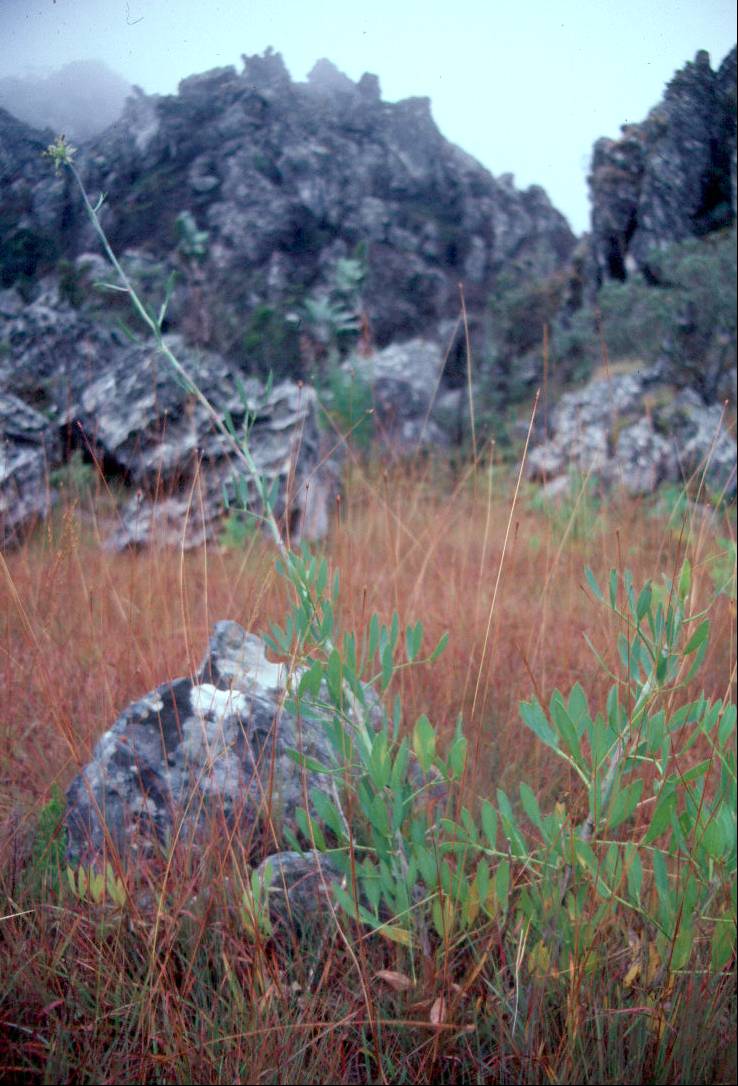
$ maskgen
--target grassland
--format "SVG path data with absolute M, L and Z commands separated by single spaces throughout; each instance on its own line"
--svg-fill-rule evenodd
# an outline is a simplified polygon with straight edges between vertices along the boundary
M 345 933 L 296 939 L 248 937 L 233 890 L 250 863 L 260 859 L 260 840 L 212 840 L 200 853 L 173 854 L 165 865 L 117 874 L 138 888 L 122 908 L 80 900 L 63 888 L 38 853 L 39 813 L 89 759 L 94 743 L 127 703 L 156 685 L 197 668 L 214 621 L 228 617 L 259 633 L 283 616 L 287 600 L 267 541 L 257 533 L 237 548 L 214 545 L 188 553 L 153 548 L 115 555 L 101 547 L 96 516 L 108 500 L 99 479 L 83 495 L 69 489 L 53 520 L 4 557 L 0 580 L 0 856 L 0 1082 L 623 1082 L 726 1082 L 736 1080 L 734 958 L 716 975 L 698 938 L 688 963 L 674 971 L 655 953 L 647 924 L 629 927 L 615 914 L 600 922 L 585 952 L 564 971 L 533 954 L 519 917 L 483 921 L 470 934 L 408 964 L 406 950 L 347 923 Z M 585 632 L 611 662 L 619 623 L 595 607 L 583 573 L 587 564 L 603 582 L 610 568 L 631 568 L 636 582 L 676 576 L 686 555 L 693 565 L 695 602 L 711 606 L 711 643 L 693 693 L 735 699 L 734 515 L 582 493 L 564 506 L 544 506 L 524 488 L 514 499 L 514 482 L 505 469 L 488 465 L 457 471 L 430 460 L 384 467 L 353 463 L 324 553 L 341 573 L 342 624 L 361 631 L 372 613 L 422 621 L 432 644 L 447 630 L 450 645 L 435 665 L 399 672 L 389 692 L 402 691 L 405 723 L 423 712 L 449 737 L 461 712 L 473 757 L 462 797 L 471 807 L 501 786 L 512 796 L 525 779 L 545 812 L 559 803 L 580 824 L 587 807 L 578 779 L 520 723 L 518 701 L 582 683 L 593 705 L 604 700 L 609 682 L 584 641 Z M 700 758 L 699 745 L 683 755 L 683 771 Z

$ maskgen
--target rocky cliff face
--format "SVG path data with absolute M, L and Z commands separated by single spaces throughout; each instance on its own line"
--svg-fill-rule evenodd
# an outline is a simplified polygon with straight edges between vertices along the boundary
M 538 277 L 564 265 L 575 244 L 570 228 L 539 187 L 518 192 L 510 178 L 495 179 L 470 157 L 444 139 L 433 122 L 428 99 L 382 102 L 377 77 L 366 75 L 355 85 L 326 61 L 319 62 L 306 83 L 293 83 L 278 54 L 244 58 L 244 69 L 222 68 L 183 80 L 176 96 L 148 97 L 139 92 L 129 99 L 122 119 L 84 147 L 77 159 L 89 190 L 107 194 L 103 220 L 116 250 L 134 249 L 179 273 L 178 297 L 174 301 L 170 326 L 249 369 L 249 327 L 274 309 L 299 321 L 305 299 L 329 296 L 340 260 L 355 257 L 364 269 L 360 304 L 367 334 L 379 346 L 418 334 L 433 335 L 444 320 L 459 314 L 459 282 L 464 281 L 471 316 L 484 305 L 498 274 L 512 261 Z M 60 255 L 70 258 L 97 246 L 79 206 L 62 180 L 39 179 L 40 136 L 0 115 L 0 139 L 9 161 L 0 202 L 0 225 L 10 252 L 21 247 L 25 259 L 2 263 L 3 284 L 44 271 Z M 299 332 L 270 328 L 299 364 Z
M 730 225 L 736 217 L 736 52 L 735 47 L 716 72 L 711 67 L 709 55 L 702 51 L 676 75 L 666 89 L 663 100 L 642 123 L 623 126 L 620 140 L 601 139 L 594 146 L 590 180 L 592 207 L 591 251 L 595 286 L 610 280 L 623 280 L 635 269 L 649 274 L 648 257 L 653 250 Z

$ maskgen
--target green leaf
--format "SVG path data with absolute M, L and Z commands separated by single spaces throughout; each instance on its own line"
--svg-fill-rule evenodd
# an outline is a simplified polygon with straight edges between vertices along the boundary
M 489 892 L 489 865 L 485 859 L 481 859 L 477 865 L 475 879 L 480 901 L 485 901 Z
M 461 729 L 461 722 L 458 720 L 455 735 L 449 750 L 448 760 L 451 773 L 450 775 L 456 780 L 460 779 L 465 769 L 468 743 Z
M 327 847 L 326 841 L 320 828 L 316 821 L 310 818 L 304 808 L 300 807 L 295 814 L 295 821 L 299 830 L 312 847 L 316 848 L 320 851 L 325 851 Z
M 373 736 L 368 769 L 372 782 L 377 790 L 383 790 L 389 782 L 391 771 L 391 761 L 388 747 L 387 738 L 384 732 L 378 732 Z
M 332 888 L 335 899 L 342 909 L 354 920 L 358 920 L 358 915 L 356 903 L 351 895 L 338 883 L 334 881 Z
M 399 692 L 395 694 L 393 701 L 392 713 L 393 735 L 393 740 L 396 741 L 399 731 L 400 725 L 402 718 L 402 700 Z
M 292 748 L 286 748 L 286 753 L 289 758 L 303 768 L 313 773 L 320 774 L 330 774 L 335 772 L 335 770 L 325 765 L 312 757 Z
M 505 834 L 510 844 L 513 854 L 517 857 L 524 857 L 529 854 L 524 840 L 517 825 L 510 802 L 505 792 L 498 788 L 497 795 L 498 807 Z
M 393 652 L 391 644 L 387 643 L 383 649 L 381 661 L 382 668 L 381 681 L 382 691 L 386 690 L 392 678 L 394 667 Z
M 728 963 L 735 952 L 735 937 L 736 927 L 734 917 L 728 916 L 720 917 L 715 925 L 711 942 L 711 964 L 713 971 L 720 972 Z
M 412 947 L 412 934 L 409 930 L 393 924 L 383 923 L 377 924 L 375 921 L 370 924 L 376 933 L 390 940 L 406 947 Z M 366 919 L 365 910 L 361 910 L 363 922 L 368 923 L 371 918 Z
M 481 807 L 481 822 L 483 831 L 492 849 L 496 849 L 497 828 L 498 822 L 497 814 L 493 806 L 488 800 L 484 800 Z
M 623 577 L 628 604 L 631 614 L 635 621 L 636 615 L 636 603 L 633 585 L 633 578 L 632 573 L 629 569 L 625 569 Z
M 636 616 L 639 623 L 650 609 L 652 597 L 652 587 L 649 581 L 644 587 L 639 595 L 636 606 Z
M 423 772 L 427 773 L 431 766 L 435 757 L 436 745 L 436 735 L 435 730 L 424 713 L 417 720 L 413 733 L 413 749 Z
M 319 598 L 323 595 L 327 584 L 328 576 L 328 567 L 326 559 L 322 559 L 319 566 L 315 584 L 316 592 Z
M 662 852 L 656 850 L 653 854 L 653 863 L 654 879 L 659 898 L 660 905 L 667 915 L 673 915 L 673 897 L 669 881 L 665 858 Z
M 390 780 L 390 787 L 394 793 L 398 793 L 406 782 L 410 751 L 407 737 L 404 737 L 400 745 L 392 768 Z
M 698 649 L 709 636 L 710 624 L 709 620 L 705 620 L 700 624 L 695 632 L 689 640 L 683 651 L 684 655 L 688 655 Z
M 658 838 L 670 826 L 672 813 L 675 809 L 676 801 L 675 788 L 673 782 L 667 782 L 663 787 L 658 797 L 650 825 L 644 838 L 644 844 L 650 844 Z
M 298 697 L 307 694 L 317 697 L 320 691 L 324 674 L 323 666 L 320 661 L 315 660 L 307 671 L 301 676 L 298 688 Z
M 415 855 L 420 873 L 427 890 L 433 890 L 437 887 L 438 881 L 438 873 L 437 862 L 434 854 L 427 847 L 420 845 L 415 845 Z
M 735 837 L 735 827 L 733 826 L 729 838 L 725 835 L 723 822 L 714 817 L 704 827 L 700 844 L 713 859 L 719 860 L 731 845 Z
M 711 766 L 712 759 L 706 759 L 684 772 L 681 778 L 682 783 L 687 783 L 691 781 L 696 780 L 705 775 Z
M 342 661 L 337 649 L 334 648 L 329 655 L 326 671 L 326 678 L 331 696 L 336 705 L 340 705 L 342 701 L 343 684 L 342 679 Z
M 678 587 L 677 589 L 680 600 L 685 601 L 691 592 L 692 582 L 692 568 L 690 560 L 685 557 L 680 572 L 678 580 Z
M 607 715 L 608 723 L 612 731 L 615 735 L 619 735 L 621 731 L 621 712 L 619 702 L 619 693 L 617 685 L 610 686 L 607 698 Z
M 567 712 L 560 694 L 557 690 L 550 700 L 550 713 L 554 724 L 560 736 L 576 763 L 581 766 L 583 762 L 583 758 L 579 736 L 576 729 Z
M 525 782 L 521 782 L 520 787 L 520 794 L 522 807 L 530 821 L 545 835 L 544 825 L 537 799 L 531 788 Z
M 646 748 L 650 754 L 654 754 L 661 750 L 666 733 L 665 718 L 665 710 L 661 709 L 647 719 L 645 728 Z
M 423 628 L 422 624 L 419 620 L 414 626 L 408 626 L 406 632 L 406 649 L 408 662 L 413 662 L 419 654 L 422 645 L 423 633 Z
M 390 826 L 388 818 L 386 805 L 383 796 L 379 795 L 374 795 L 368 810 L 366 812 L 372 824 L 375 828 L 383 837 L 388 837 L 390 830 Z
M 312 803 L 318 817 L 334 834 L 339 841 L 345 840 L 345 829 L 344 822 L 338 809 L 333 801 L 323 792 L 317 788 L 312 788 L 310 793 Z
M 380 630 L 378 617 L 376 613 L 371 616 L 369 627 L 368 657 L 369 661 L 373 660 L 379 644 Z
M 636 845 L 632 842 L 628 842 L 625 848 L 625 863 L 627 871 L 627 881 L 630 900 L 640 906 L 642 880 L 643 876 L 640 856 Z
M 510 866 L 509 861 L 503 860 L 498 867 L 495 876 L 495 894 L 498 905 L 504 914 L 507 910 L 508 900 L 510 885 Z
M 438 659 L 445 649 L 448 643 L 449 637 L 448 633 L 444 633 L 441 637 L 437 645 L 429 659 L 431 663 Z
M 581 737 L 587 724 L 590 722 L 590 716 L 588 703 L 586 694 L 578 681 L 571 689 L 569 697 L 568 709 L 569 715 L 576 728 L 578 736 Z
M 523 701 L 519 703 L 519 713 L 526 726 L 546 745 L 558 751 L 558 739 L 549 724 L 545 714 L 538 700 L 534 698 L 529 702 Z
M 676 971 L 683 969 L 688 964 L 691 954 L 694 942 L 694 929 L 691 923 L 683 921 L 673 945 L 671 961 L 671 969 Z
M 390 644 L 393 654 L 396 647 L 399 635 L 399 616 L 397 611 L 394 611 L 392 616 L 390 632 Z
M 604 597 L 601 589 L 597 581 L 593 572 L 590 567 L 586 566 L 585 569 L 585 575 L 589 585 L 596 599 L 600 602 L 604 602 Z
M 636 779 L 625 787 L 614 793 L 607 821 L 610 829 L 613 829 L 631 817 L 640 800 L 643 789 L 643 779 Z
M 736 705 L 732 704 L 724 708 L 718 731 L 718 742 L 720 747 L 724 748 L 736 730 L 736 724 L 737 714 Z

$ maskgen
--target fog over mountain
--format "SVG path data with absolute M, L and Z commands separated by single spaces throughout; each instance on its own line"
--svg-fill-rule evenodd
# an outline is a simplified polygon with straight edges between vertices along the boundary
M 55 132 L 64 132 L 69 138 L 79 141 L 91 138 L 116 120 L 120 114 L 125 100 L 132 88 L 129 82 L 100 60 L 76 60 L 48 74 L 0 77 L 0 105 L 19 119 L 37 128 L 50 128 Z

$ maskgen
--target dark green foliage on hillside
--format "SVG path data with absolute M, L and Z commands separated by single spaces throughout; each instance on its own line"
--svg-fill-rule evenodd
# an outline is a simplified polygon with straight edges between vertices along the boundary
M 514 402 L 526 396 L 543 381 L 544 325 L 549 327 L 549 381 L 585 380 L 603 360 L 603 341 L 610 361 L 630 360 L 647 365 L 663 362 L 667 379 L 679 386 L 691 385 L 708 401 L 732 395 L 730 382 L 736 359 L 736 235 L 733 229 L 676 244 L 652 255 L 646 276 L 638 274 L 621 283 L 610 282 L 600 290 L 595 305 L 586 305 L 571 314 L 565 308 L 566 281 L 560 276 L 530 283 L 510 275 L 500 279 L 499 288 L 489 303 L 488 378 L 497 398 Z
M 248 371 L 264 378 L 271 374 L 276 381 L 295 376 L 300 370 L 299 322 L 277 308 L 266 305 L 256 306 L 249 317 L 242 338 L 243 350 Z
M 654 254 L 648 266 L 649 283 L 643 276 L 634 277 L 623 283 L 612 283 L 603 288 L 598 298 L 607 345 L 612 358 L 637 358 L 648 363 L 664 360 L 675 383 L 693 385 L 708 401 L 724 394 L 724 380 L 735 366 L 736 324 L 736 251 L 735 230 L 727 230 L 699 239 L 691 239 Z

